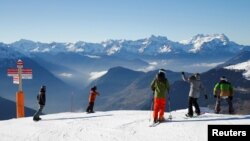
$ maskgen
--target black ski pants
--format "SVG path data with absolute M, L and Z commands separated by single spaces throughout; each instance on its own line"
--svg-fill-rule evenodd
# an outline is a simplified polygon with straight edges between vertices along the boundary
M 94 102 L 89 102 L 89 104 L 86 110 L 86 112 L 90 113 L 95 112 L 93 110 L 94 106 Z
M 195 108 L 195 112 L 198 116 L 200 114 L 200 110 L 197 100 L 197 98 L 189 97 L 188 104 L 188 114 L 189 116 L 193 116 L 193 105 Z
M 234 97 L 230 96 L 224 100 L 228 101 L 227 102 L 229 107 L 228 110 L 229 114 L 233 114 L 234 112 L 233 103 L 232 102 L 233 98 Z M 221 97 L 217 97 L 216 102 L 215 109 L 215 113 L 219 114 L 218 113 L 220 112 L 221 108 L 220 109 L 221 105 L 221 102 L 222 98 Z

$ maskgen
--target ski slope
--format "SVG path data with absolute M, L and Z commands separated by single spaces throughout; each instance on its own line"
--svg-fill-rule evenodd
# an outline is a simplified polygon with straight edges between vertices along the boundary
M 186 109 L 171 112 L 173 119 L 171 122 L 165 122 L 160 124 L 155 127 L 149 127 L 150 123 L 149 120 L 150 111 L 115 111 L 99 112 L 91 114 L 81 113 L 61 113 L 41 116 L 43 120 L 38 122 L 34 122 L 31 117 L 1 121 L 0 122 L 0 140 L 3 141 L 185 141 L 207 141 L 207 124 L 250 124 L 250 115 L 226 115 L 209 113 L 206 109 L 202 108 L 202 111 L 206 110 L 206 113 L 196 118 L 191 118 L 187 119 L 184 115 L 187 111 Z M 165 113 L 165 117 L 169 117 L 169 113 Z

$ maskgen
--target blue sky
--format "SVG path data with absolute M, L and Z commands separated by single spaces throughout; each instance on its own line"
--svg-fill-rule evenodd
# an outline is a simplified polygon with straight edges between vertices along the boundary
M 47 42 L 55 41 L 62 42 L 75 42 L 80 40 L 90 42 L 100 42 L 109 39 L 128 39 L 134 40 L 144 38 L 153 35 L 167 36 L 170 40 L 177 41 L 188 39 L 195 35 L 200 33 L 205 34 L 223 33 L 229 37 L 229 39 L 243 45 L 250 45 L 250 0 L 0 0 L 0 42 L 10 43 L 22 39 L 28 39 L 36 41 Z

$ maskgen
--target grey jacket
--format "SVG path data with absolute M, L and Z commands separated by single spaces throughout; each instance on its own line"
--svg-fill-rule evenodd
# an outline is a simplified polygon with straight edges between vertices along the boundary
M 184 75 L 182 73 L 182 79 L 185 81 L 190 83 L 190 86 L 189 97 L 198 98 L 199 98 L 199 97 L 201 93 L 205 94 L 205 90 L 203 85 L 200 79 L 198 79 L 198 80 L 194 78 L 195 79 L 189 78 L 188 78 Z

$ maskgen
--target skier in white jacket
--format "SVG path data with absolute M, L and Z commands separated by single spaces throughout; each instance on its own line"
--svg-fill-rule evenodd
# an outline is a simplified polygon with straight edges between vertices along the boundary
M 185 115 L 188 117 L 193 117 L 193 110 L 192 106 L 196 107 L 195 108 L 195 113 L 198 115 L 200 115 L 200 109 L 197 101 L 201 93 L 203 93 L 205 95 L 205 99 L 207 99 L 207 95 L 205 94 L 205 90 L 203 85 L 200 79 L 200 74 L 198 73 L 195 74 L 190 76 L 191 77 L 186 77 L 184 72 L 182 72 L 182 79 L 185 81 L 190 83 L 190 88 L 188 102 L 188 113 Z

